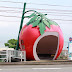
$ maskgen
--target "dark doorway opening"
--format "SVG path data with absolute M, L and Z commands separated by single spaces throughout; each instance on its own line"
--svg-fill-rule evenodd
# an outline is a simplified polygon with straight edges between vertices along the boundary
M 36 51 L 39 58 L 39 59 L 44 60 L 52 60 L 54 57 L 56 53 L 58 46 L 58 37 L 53 35 L 47 35 L 49 36 L 45 36 L 39 40 L 38 45 L 37 43 Z

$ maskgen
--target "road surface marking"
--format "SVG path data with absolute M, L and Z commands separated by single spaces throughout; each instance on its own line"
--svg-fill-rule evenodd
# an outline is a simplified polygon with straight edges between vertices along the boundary
M 46 69 L 63 69 L 61 68 L 31 68 L 34 69 L 43 69 L 41 70 Z

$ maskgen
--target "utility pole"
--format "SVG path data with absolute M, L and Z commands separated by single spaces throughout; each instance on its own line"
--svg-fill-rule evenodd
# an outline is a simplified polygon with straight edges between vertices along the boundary
M 24 17 L 25 10 L 26 6 L 26 3 L 24 3 L 23 11 L 21 21 L 19 32 L 18 37 L 16 49 L 17 51 L 19 48 L 19 38 L 20 32 L 22 28 Z

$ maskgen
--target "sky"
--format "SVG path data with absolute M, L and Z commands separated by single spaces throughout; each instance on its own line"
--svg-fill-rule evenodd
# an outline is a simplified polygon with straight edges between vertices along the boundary
M 8 41 L 10 39 L 17 39 L 19 30 L 20 23 L 22 14 L 22 9 L 25 1 L 27 3 L 26 6 L 26 11 L 28 10 L 32 10 L 32 9 L 37 11 L 40 12 L 44 13 L 44 14 L 46 13 L 47 14 L 47 18 L 48 18 L 58 23 L 63 33 L 64 39 L 64 48 L 62 49 L 66 49 L 68 45 L 69 39 L 69 37 L 72 37 L 72 0 L 0 0 L 0 47 L 4 47 L 4 43 Z M 23 27 L 25 23 L 26 24 L 29 19 L 24 19 L 24 20 Z M 28 13 L 27 15 L 29 15 Z

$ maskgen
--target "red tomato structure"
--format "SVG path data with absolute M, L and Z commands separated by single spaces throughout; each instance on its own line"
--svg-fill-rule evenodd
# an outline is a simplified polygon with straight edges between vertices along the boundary
M 22 29 L 20 33 L 19 40 L 20 49 L 23 51 L 25 50 L 26 52 L 26 56 L 27 60 L 53 60 L 57 59 L 61 52 L 63 47 L 64 41 L 63 34 L 59 26 L 57 25 L 58 26 L 54 25 L 51 25 L 51 28 L 46 27 L 46 29 L 43 35 L 41 35 L 39 30 L 38 26 L 34 27 L 33 28 L 31 24 L 27 26 L 26 24 Z

